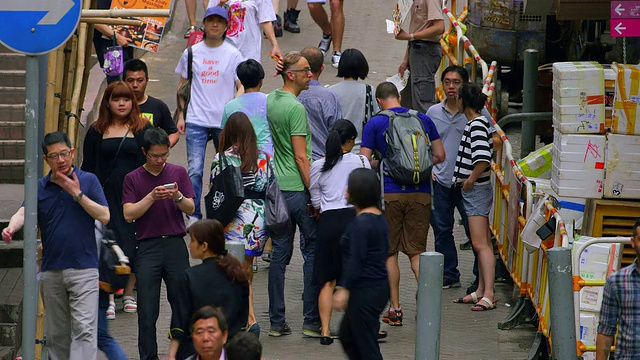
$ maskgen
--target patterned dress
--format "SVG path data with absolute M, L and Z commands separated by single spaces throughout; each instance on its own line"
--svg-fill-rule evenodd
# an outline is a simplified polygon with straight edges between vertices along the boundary
M 242 241 L 245 245 L 245 254 L 248 256 L 260 256 L 269 237 L 269 233 L 265 226 L 264 218 L 265 214 L 264 209 L 265 203 L 264 199 L 245 199 L 239 208 L 233 220 L 229 223 L 225 229 L 225 235 L 226 241 Z M 274 169 L 273 159 L 263 151 L 259 151 L 257 163 L 257 171 L 243 174 L 244 188 L 256 192 L 264 192 L 268 184 L 275 179 L 275 175 L 272 170 L 267 170 L 269 161 L 271 169 Z M 213 184 L 216 177 L 225 168 L 220 163 L 218 154 L 216 154 L 211 166 L 210 188 Z M 227 160 L 230 165 L 237 166 L 241 166 L 241 160 L 238 154 L 236 147 L 230 147 L 225 153 Z

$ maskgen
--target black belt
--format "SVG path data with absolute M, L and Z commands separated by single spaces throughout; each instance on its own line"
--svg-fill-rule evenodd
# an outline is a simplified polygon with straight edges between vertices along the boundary
M 409 41 L 409 46 L 415 48 L 419 48 L 423 46 L 432 45 L 436 45 L 440 46 L 441 45 L 437 42 L 425 40 L 412 40 L 414 41 Z

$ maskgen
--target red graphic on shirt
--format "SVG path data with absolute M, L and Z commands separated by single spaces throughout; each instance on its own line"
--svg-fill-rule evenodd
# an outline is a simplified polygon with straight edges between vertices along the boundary
M 240 2 L 236 2 L 238 3 L 231 4 L 229 10 L 229 20 L 227 32 L 227 36 L 231 37 L 235 37 L 239 35 L 244 29 L 244 22 L 246 11 L 246 9 L 242 6 Z

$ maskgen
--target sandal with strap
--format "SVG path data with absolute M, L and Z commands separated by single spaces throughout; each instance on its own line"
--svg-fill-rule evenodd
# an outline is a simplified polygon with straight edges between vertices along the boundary
M 137 311 L 137 303 L 134 297 L 132 296 L 125 296 L 123 299 L 124 308 L 124 312 L 129 313 L 136 313 Z
M 106 311 L 106 319 L 109 320 L 115 320 L 116 316 L 115 307 L 115 302 L 109 302 L 109 305 Z
M 466 301 L 463 299 L 466 297 L 461 297 L 453 300 L 454 303 L 465 304 L 471 304 L 469 303 L 477 304 L 479 300 L 476 292 L 473 292 L 469 294 L 470 298 L 471 296 L 472 302 Z
M 483 297 L 477 304 L 471 307 L 472 312 L 473 311 L 486 311 L 491 310 L 496 308 L 496 304 L 497 304 L 499 300 L 497 300 L 497 299 L 492 302 L 489 298 L 485 297 Z M 489 306 L 486 306 L 482 304 L 480 304 L 480 302 L 484 302 Z
M 189 38 L 191 34 L 197 30 L 197 27 L 193 25 L 187 29 L 187 30 L 184 35 L 184 38 L 187 39 Z

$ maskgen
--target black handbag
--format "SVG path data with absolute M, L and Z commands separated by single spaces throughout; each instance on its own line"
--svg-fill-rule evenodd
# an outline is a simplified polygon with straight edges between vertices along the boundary
M 208 219 L 215 219 L 221 222 L 222 225 L 226 227 L 234 218 L 238 210 L 245 198 L 243 179 L 240 167 L 234 166 L 229 164 L 224 151 L 222 151 L 219 156 L 221 169 L 220 173 L 213 179 L 213 184 L 205 198 L 206 215 Z
M 291 228 L 291 221 L 289 211 L 284 196 L 280 190 L 274 175 L 274 180 L 268 183 L 265 196 L 265 226 L 270 232 L 274 236 L 285 234 Z M 269 173 L 273 174 L 273 170 L 268 157 L 267 168 L 267 179 L 271 178 L 270 177 Z

